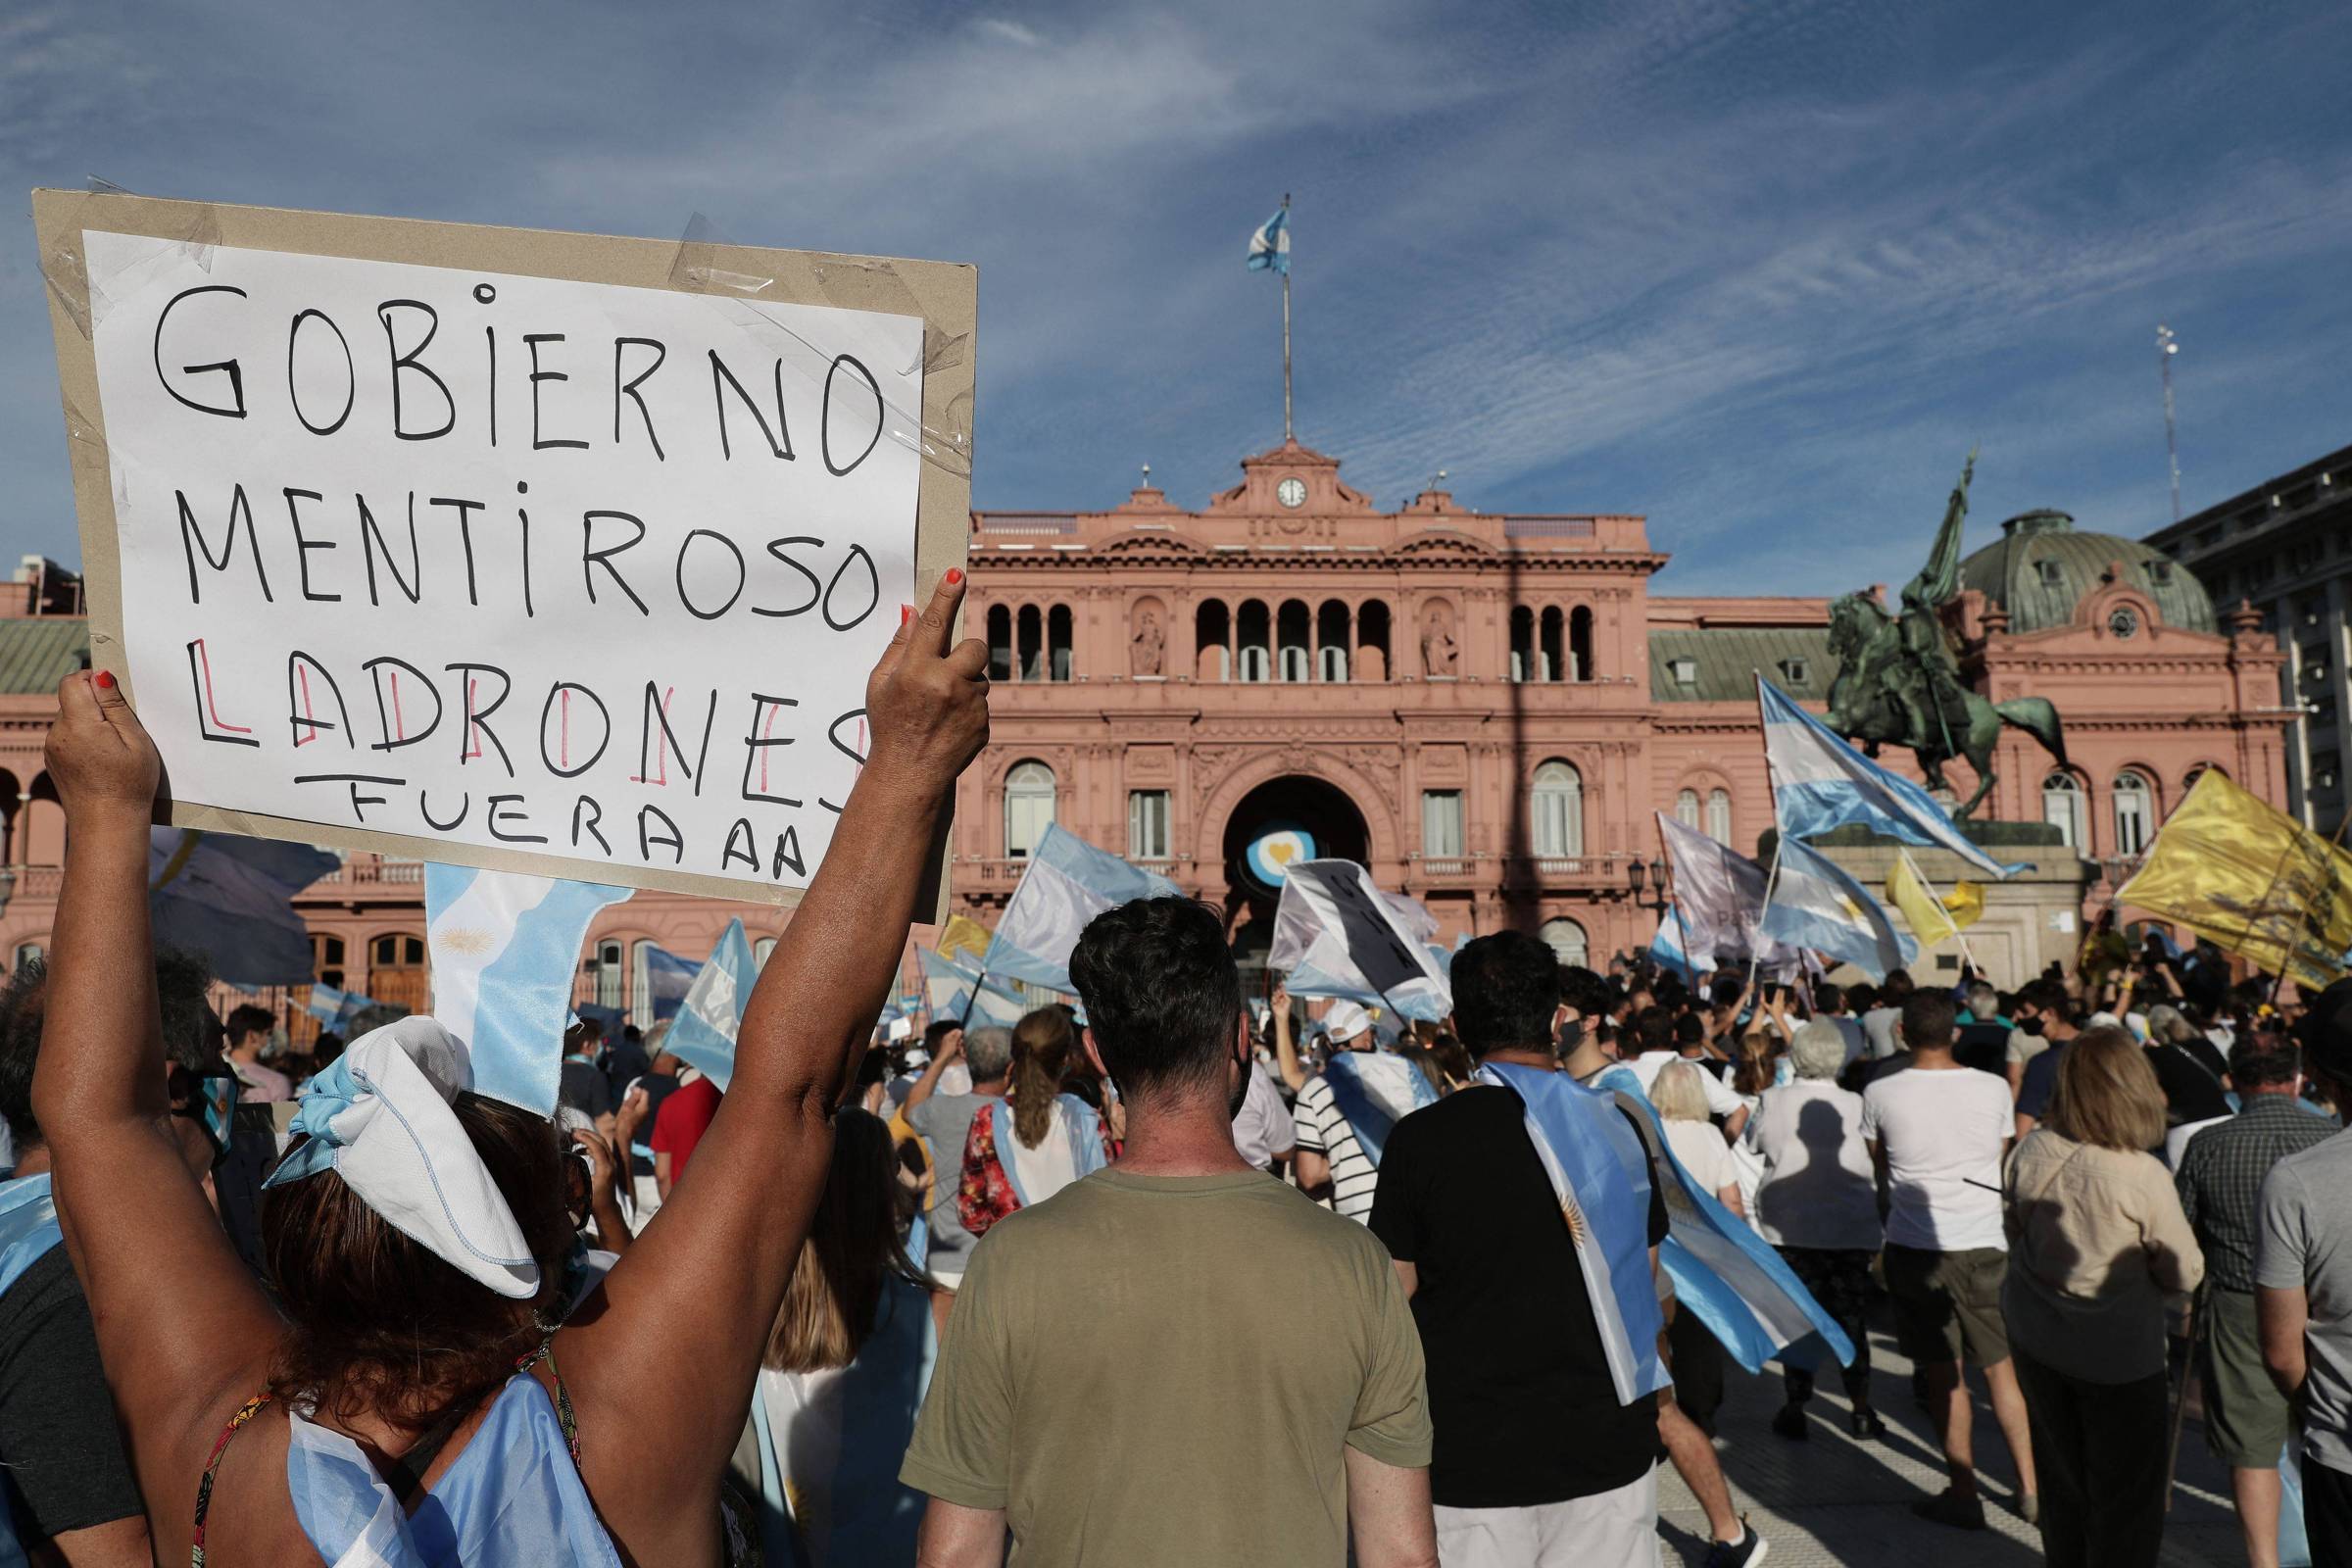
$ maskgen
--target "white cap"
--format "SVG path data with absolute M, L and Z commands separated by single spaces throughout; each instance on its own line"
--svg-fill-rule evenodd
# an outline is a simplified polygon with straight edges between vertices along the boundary
M 1321 1025 L 1335 1042 L 1350 1041 L 1372 1028 L 1372 1019 L 1364 1007 L 1351 1001 L 1342 1000 L 1337 1002 L 1321 1020 Z

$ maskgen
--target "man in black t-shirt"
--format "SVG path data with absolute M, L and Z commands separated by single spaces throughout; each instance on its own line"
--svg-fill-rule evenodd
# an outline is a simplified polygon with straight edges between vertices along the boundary
M 1396 1258 L 1423 1342 L 1434 1446 L 1430 1476 L 1444 1568 L 1647 1567 L 1656 1560 L 1657 1396 L 1620 1404 L 1575 1242 L 1513 1090 L 1480 1082 L 1404 1118 L 1390 1133 L 1369 1226 Z M 1524 933 L 1504 932 L 1467 944 L 1452 959 L 1456 1024 L 1463 1044 L 1481 1060 L 1557 1071 L 1549 1041 L 1564 1014 L 1557 962 L 1548 947 Z M 1740 1568 L 1762 1553 L 1761 1542 L 1741 1525 L 1740 1542 L 1717 1544 L 1709 1568 Z M 1668 1234 L 1667 1210 L 1653 1166 L 1645 1227 L 1652 1249 Z

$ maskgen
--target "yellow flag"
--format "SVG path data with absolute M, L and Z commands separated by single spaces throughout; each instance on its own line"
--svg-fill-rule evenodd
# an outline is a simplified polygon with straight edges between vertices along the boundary
M 2138 872 L 2120 890 L 2116 902 L 2176 922 L 2275 973 L 2283 965 L 2299 986 L 2315 990 L 2343 975 L 2352 942 L 2352 857 L 2237 786 L 2216 769 L 2207 769 L 2165 822 Z
M 1984 894 L 1981 884 L 1962 881 L 1955 883 L 1952 891 L 1941 899 L 1941 903 L 1948 914 L 1956 930 L 1964 930 L 1978 921 L 1983 916 L 1984 906 Z
M 968 954 L 975 961 L 984 956 L 991 939 L 990 931 L 971 917 L 958 913 L 951 915 L 940 931 L 940 938 L 935 951 L 945 957 L 956 958 L 959 951 Z
M 1923 948 L 1932 947 L 1957 934 L 1959 927 L 1943 904 L 1934 896 L 1914 866 L 1907 853 L 1899 853 L 1889 872 L 1886 888 L 1887 902 L 1902 912 L 1912 932 Z

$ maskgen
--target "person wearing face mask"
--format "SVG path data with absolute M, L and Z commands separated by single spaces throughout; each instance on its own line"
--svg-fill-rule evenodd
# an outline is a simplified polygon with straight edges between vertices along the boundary
M 2032 981 L 2018 993 L 2012 1011 L 2013 1027 L 2008 1039 L 2005 1071 L 2013 1097 L 2021 1092 L 2027 1066 L 2052 1043 L 2046 1028 L 2051 1017 L 2063 1018 L 2069 1009 L 2063 987 L 2045 978 Z

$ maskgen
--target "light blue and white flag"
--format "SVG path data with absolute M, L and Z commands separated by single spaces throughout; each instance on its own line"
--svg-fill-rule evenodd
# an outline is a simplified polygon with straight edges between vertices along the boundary
M 1009 991 L 986 982 L 973 968 L 932 950 L 917 948 L 916 957 L 923 976 L 924 1003 L 934 1020 L 958 1020 L 977 1025 L 1012 1026 L 1025 1014 L 1027 1004 Z M 974 985 L 979 987 L 975 1002 Z
M 372 999 L 321 983 L 313 983 L 306 1008 L 326 1027 L 341 1030 L 362 1012 L 378 1004 Z
M 691 984 L 661 1047 L 705 1073 L 723 1091 L 730 1083 L 740 1024 L 758 975 L 758 965 L 740 918 L 732 920 Z
M 1648 948 L 1650 959 L 1660 967 L 1685 975 L 1712 972 L 1718 967 L 1711 945 L 1701 948 L 1692 935 L 1689 924 L 1679 907 L 1670 906 Z
M 340 864 L 335 855 L 300 844 L 188 828 L 152 827 L 148 870 L 153 945 L 205 954 L 217 979 L 244 988 L 308 984 L 314 979 L 314 956 L 308 929 L 291 903 L 294 896 Z
M 1813 950 L 1852 963 L 1879 984 L 1889 970 L 1909 964 L 1919 952 L 1916 940 L 1896 928 L 1884 907 L 1844 870 L 1819 853 L 1790 837 L 1780 844 L 1777 880 L 1760 928 L 1764 935 L 1789 947 Z
M 682 1005 L 684 998 L 701 966 L 696 962 L 647 942 L 639 949 L 645 956 L 645 978 L 653 1018 L 658 1021 L 674 1016 Z
M 1174 883 L 1090 845 L 1055 824 L 1049 824 L 1035 847 L 1026 869 L 995 930 L 980 967 L 991 978 L 1022 980 L 1067 994 L 1075 991 L 1068 974 L 1068 960 L 1086 924 L 1102 912 L 1139 899 L 1180 894 Z
M 1346 1119 L 1362 1151 L 1377 1169 L 1383 1156 L 1387 1137 L 1397 1120 L 1419 1108 L 1435 1103 L 1438 1096 L 1425 1074 L 1407 1058 L 1385 1053 L 1348 1051 L 1333 1053 L 1321 1073 L 1332 1094 L 1334 1104 Z
M 1991 876 L 2006 878 L 2032 864 L 1999 862 L 1964 835 L 1945 808 L 1922 786 L 1876 764 L 1759 674 L 1758 697 L 1778 826 L 1784 837 L 1806 839 L 1847 824 L 1860 824 L 1877 833 L 1913 845 L 1948 850 Z
M 1591 1091 L 1566 1074 L 1489 1061 L 1474 1075 L 1482 1083 L 1508 1088 L 1522 1102 L 1526 1129 L 1552 1185 L 1565 1227 L 1577 1253 L 1616 1396 L 1624 1406 L 1671 1385 L 1672 1376 L 1658 1355 L 1664 1316 L 1651 1278 L 1648 1245 L 1651 1168 L 1642 1145 L 1608 1094 Z
M 1251 270 L 1268 270 L 1287 275 L 1290 258 L 1290 233 L 1288 227 L 1288 201 L 1287 197 L 1284 206 L 1272 217 L 1251 233 L 1249 243 L 1247 266 Z
M 602 908 L 632 896 L 635 889 L 435 863 L 426 866 L 427 941 L 432 970 L 433 1017 L 468 1048 L 474 1092 L 551 1116 L 558 1101 L 563 1046 L 581 951 L 590 923 Z
M 1655 1112 L 1633 1070 L 1620 1063 L 1599 1075 L 1592 1087 L 1617 1092 L 1642 1107 L 1648 1121 L 1642 1136 L 1667 1182 L 1665 1195 L 1671 1232 L 1659 1249 L 1659 1261 L 1669 1274 L 1680 1305 L 1693 1312 L 1746 1372 L 1756 1373 L 1770 1360 L 1817 1339 L 1843 1366 L 1852 1363 L 1853 1344 L 1768 1242 L 1690 1177 L 1674 1155 Z

